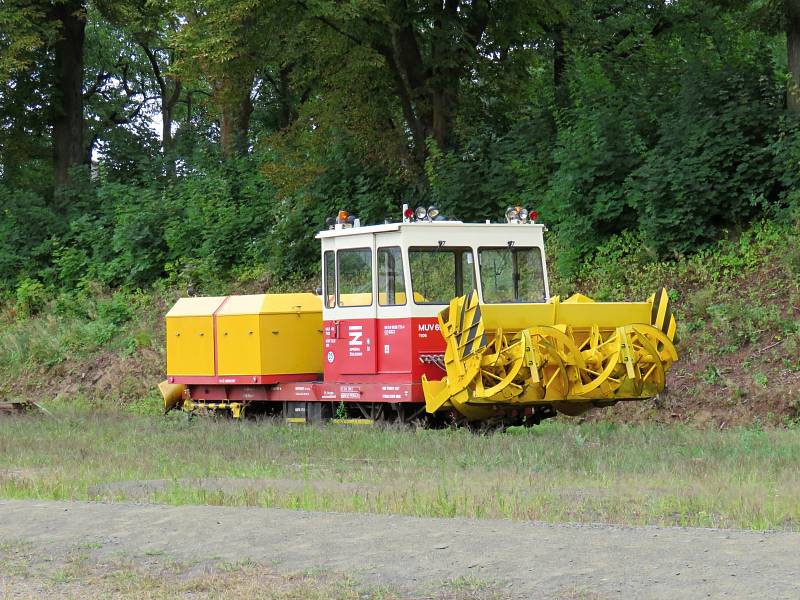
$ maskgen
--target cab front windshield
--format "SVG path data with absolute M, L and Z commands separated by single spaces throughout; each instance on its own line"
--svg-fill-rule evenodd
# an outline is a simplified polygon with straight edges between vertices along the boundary
M 474 262 L 471 248 L 423 247 L 411 247 L 408 252 L 414 300 L 415 304 L 447 304 L 454 298 L 471 293 L 475 286 Z
M 478 252 L 484 303 L 529 303 L 544 302 L 546 298 L 541 249 L 536 247 L 481 247 Z

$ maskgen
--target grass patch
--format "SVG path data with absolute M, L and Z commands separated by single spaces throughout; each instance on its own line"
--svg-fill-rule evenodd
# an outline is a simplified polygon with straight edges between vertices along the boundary
M 491 600 L 504 598 L 502 594 L 498 589 L 498 583 L 474 576 L 460 576 L 444 582 L 442 588 L 453 594 L 466 597 L 477 600 Z
M 0 548 L 0 597 L 50 597 L 84 599 L 103 599 L 107 598 L 165 600 L 177 597 L 208 598 L 260 598 L 266 600 L 337 600 L 376 599 L 391 600 L 401 597 L 392 591 L 369 589 L 351 577 L 337 573 L 279 573 L 267 566 L 251 562 L 200 567 L 167 559 L 157 561 L 126 557 L 100 559 L 72 549 L 63 556 L 48 556 L 47 560 L 41 559 L 45 552 L 26 546 L 20 549 Z
M 292 427 L 270 422 L 187 421 L 179 415 L 163 418 L 109 412 L 99 413 L 54 409 L 54 418 L 16 416 L 0 420 L 0 496 L 8 498 L 137 500 L 167 503 L 278 507 L 309 510 L 405 514 L 414 516 L 496 518 L 558 522 L 594 522 L 800 530 L 800 437 L 795 430 L 763 430 L 756 428 L 702 431 L 682 426 L 549 423 L 534 429 L 480 437 L 463 430 L 438 431 L 388 428 Z
M 105 598 L 163 600 L 177 597 L 282 600 L 396 600 L 413 597 L 393 586 L 368 584 L 346 573 L 318 568 L 312 568 L 297 572 L 286 572 L 269 565 L 248 560 L 233 562 L 181 562 L 166 556 L 115 554 L 109 556 L 84 545 L 61 549 L 37 546 L 29 542 L 8 542 L 0 545 L 0 597 L 28 598 L 53 597 L 85 600 Z M 460 577 L 447 581 L 423 595 L 431 600 L 498 600 L 508 596 L 497 584 L 474 577 Z
M 163 334 L 163 315 L 174 300 L 174 294 L 163 290 L 146 294 L 139 292 L 122 293 L 99 290 L 84 290 L 79 292 L 62 292 L 39 312 L 23 316 L 12 306 L 0 306 L 0 397 L 40 400 L 58 398 L 75 399 L 94 404 L 114 405 L 129 404 L 133 412 L 140 410 L 135 401 L 142 399 L 153 400 L 158 395 L 152 384 L 163 376 L 164 353 Z

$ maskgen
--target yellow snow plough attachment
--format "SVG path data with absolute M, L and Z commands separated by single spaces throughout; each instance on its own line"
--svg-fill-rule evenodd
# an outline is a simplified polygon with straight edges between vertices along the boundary
M 487 419 L 501 407 L 547 405 L 564 414 L 577 415 L 595 406 L 606 406 L 620 400 L 649 399 L 664 390 L 666 372 L 678 357 L 674 344 L 676 324 L 665 289 L 641 303 L 599 303 L 577 293 L 562 303 L 557 296 L 544 304 L 479 304 L 477 293 L 453 299 L 439 315 L 440 328 L 447 344 L 444 358 L 446 377 L 439 381 L 422 380 L 427 412 L 434 413 L 443 408 L 453 408 L 469 420 Z
M 164 413 L 167 413 L 182 402 L 185 388 L 185 386 L 181 384 L 172 384 L 165 380 L 158 384 L 159 391 L 162 395 L 164 403 Z

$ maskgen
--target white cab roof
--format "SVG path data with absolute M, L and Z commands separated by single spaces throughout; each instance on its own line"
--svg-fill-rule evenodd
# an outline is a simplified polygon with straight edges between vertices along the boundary
M 320 231 L 315 239 L 324 239 L 345 236 L 372 234 L 405 230 L 412 231 L 430 230 L 447 228 L 460 229 L 470 229 L 474 230 L 490 228 L 495 231 L 502 229 L 519 233 L 533 228 L 543 230 L 545 225 L 536 223 L 528 223 L 524 224 L 514 223 L 465 223 L 458 221 L 424 221 L 420 222 L 402 222 L 363 226 L 332 229 Z

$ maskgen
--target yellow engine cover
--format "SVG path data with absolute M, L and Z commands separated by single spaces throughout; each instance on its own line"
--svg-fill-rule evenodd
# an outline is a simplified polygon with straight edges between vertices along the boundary
M 181 298 L 166 315 L 167 372 L 169 376 L 185 376 L 283 375 L 321 373 L 322 369 L 322 305 L 320 297 L 307 293 L 290 294 L 266 294 L 218 297 Z
M 214 313 L 225 300 L 225 296 L 215 297 L 180 298 L 166 315 L 167 374 L 174 376 L 215 376 L 214 345 Z
M 322 338 L 322 306 L 320 297 L 311 294 L 269 294 L 232 296 L 217 310 L 217 331 L 218 375 L 268 375 L 318 373 L 322 372 L 323 345 Z

